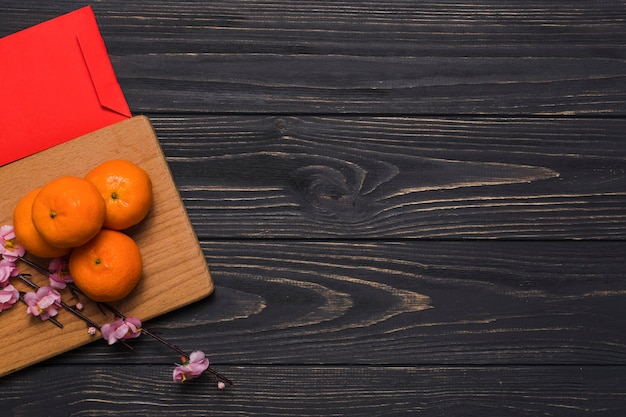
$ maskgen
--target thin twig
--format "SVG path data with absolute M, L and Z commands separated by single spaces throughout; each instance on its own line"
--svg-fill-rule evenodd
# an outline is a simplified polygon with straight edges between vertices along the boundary
M 162 338 L 156 334 L 150 331 L 142 326 L 141 330 L 140 328 L 141 333 L 151 337 L 166 346 L 175 351 L 185 358 L 189 358 L 191 356 L 177 346 Z M 222 381 L 227 383 L 230 385 L 234 384 L 230 379 L 221 374 L 210 367 L 206 369 L 217 378 Z M 115 315 L 124 320 L 128 319 L 125 315 L 115 309 L 111 306 L 105 303 L 100 304 L 106 308 Z
M 60 300 L 59 305 L 85 322 L 88 326 L 96 328 L 99 331 L 101 331 L 101 326 L 97 323 L 92 320 L 77 309 Z M 28 285 L 33 289 L 37 290 L 41 287 L 36 284 L 26 277 L 26 274 L 19 274 L 18 277 L 21 281 Z M 64 326 L 59 322 L 54 317 L 50 317 L 49 320 L 61 328 Z M 133 347 L 126 342 L 122 340 L 119 341 L 129 349 L 133 351 Z M 39 267 L 38 270 L 43 268 Z
M 36 263 L 24 257 L 20 257 L 19 259 L 31 267 L 35 269 L 39 272 L 47 276 L 50 274 L 50 271 L 42 267 Z
M 88 325 L 100 330 L 100 325 L 96 323 L 90 319 L 78 310 L 61 300 L 59 303 L 62 307 L 78 317 L 87 323 Z M 41 287 L 30 280 L 23 274 L 19 274 L 18 276 L 20 280 L 30 286 L 36 290 L 37 290 Z
M 139 330 L 144 334 L 154 339 L 178 353 L 183 357 L 188 359 L 191 356 L 183 350 L 152 332 L 143 327 Z M 71 312 L 91 326 L 101 331 L 101 327 L 79 311 L 61 300 L 61 306 Z M 20 260 L 44 275 L 49 276 L 50 272 L 36 263 L 29 260 L 21 256 Z M 108 304 L 104 303 L 96 303 L 102 312 L 102 306 L 121 319 L 126 320 L 126 316 Z M 231 380 L 208 366 L 207 370 L 216 377 L 217 380 L 233 385 L 234 384 Z M 76 285 L 70 282 L 66 284 L 74 296 L 79 293 L 84 295 Z M 20 279 L 35 289 L 40 288 L 36 284 L 29 280 L 20 273 Z M 124 340 L 118 340 L 132 350 L 132 346 L 128 345 Z

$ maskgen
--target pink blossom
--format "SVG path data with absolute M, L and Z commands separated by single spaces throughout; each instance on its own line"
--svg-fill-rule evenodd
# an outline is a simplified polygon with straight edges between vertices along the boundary
M 8 282 L 10 277 L 17 276 L 19 272 L 15 265 L 14 261 L 9 260 L 2 258 L 0 261 L 0 286 L 5 286 Z
M 202 351 L 193 351 L 190 355 L 187 361 L 186 361 L 181 365 L 177 365 L 173 372 L 173 380 L 176 382 L 184 382 L 188 380 L 196 378 L 202 374 L 209 366 L 209 360 L 207 359 Z
M 57 291 L 49 287 L 40 287 L 35 294 L 35 292 L 29 292 L 24 295 L 24 300 L 28 306 L 27 313 L 36 316 L 40 316 L 41 320 L 46 320 L 51 317 L 56 316 L 60 307 L 61 296 Z
M 0 226 L 0 242 L 4 243 L 4 242 L 15 238 L 15 235 L 13 226 L 9 225 L 2 225 L 4 226 Z
M 19 298 L 19 293 L 12 285 L 8 285 L 0 290 L 0 311 L 2 311 L 12 307 Z
M 61 258 L 57 257 L 52 259 L 49 266 L 50 275 L 49 273 L 50 286 L 56 289 L 64 289 L 67 285 L 67 283 L 73 282 L 72 277 L 69 272 L 68 262 L 67 258 Z
M 25 248 L 18 243 L 15 239 L 15 234 L 13 226 L 9 225 L 5 225 L 0 227 L 0 253 L 5 260 L 14 261 L 25 254 Z
M 140 336 L 142 322 L 137 318 L 129 317 L 124 320 L 120 318 L 111 323 L 107 323 L 101 327 L 101 331 L 103 338 L 107 340 L 108 344 L 111 345 L 120 340 L 125 339 L 131 339 Z

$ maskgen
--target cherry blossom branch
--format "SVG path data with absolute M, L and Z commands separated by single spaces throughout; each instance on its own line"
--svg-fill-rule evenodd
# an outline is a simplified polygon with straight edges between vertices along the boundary
M 223 375 L 212 368 L 208 366 L 208 361 L 201 351 L 195 351 L 189 354 L 175 345 L 143 327 L 138 319 L 127 317 L 107 303 L 96 303 L 100 308 L 104 307 L 120 319 L 121 323 L 115 325 L 120 327 L 125 326 L 124 336 L 119 337 L 115 334 L 108 340 L 110 344 L 118 341 L 132 350 L 132 346 L 128 345 L 123 339 L 136 337 L 140 334 L 144 334 L 150 337 L 180 354 L 184 365 L 178 365 L 174 372 L 174 380 L 181 382 L 199 376 L 202 372 L 207 371 L 215 377 L 218 383 L 219 389 L 224 388 L 226 383 L 230 385 L 234 385 L 233 381 Z M 92 328 L 99 330 L 105 338 L 114 333 L 117 328 L 111 324 L 100 326 L 75 308 L 62 301 L 59 301 L 60 306 L 69 311 L 84 321 Z M 44 275 L 50 276 L 50 271 L 42 267 L 36 263 L 22 256 L 18 259 Z M 76 285 L 70 281 L 65 284 L 76 298 L 76 294 L 80 294 L 84 295 Z M 19 278 L 34 289 L 39 289 L 40 287 L 25 277 L 24 274 L 20 274 Z
M 99 331 L 101 330 L 101 326 L 82 313 L 77 308 L 73 307 L 61 300 L 57 301 L 61 307 L 73 314 L 82 320 L 85 321 L 88 326 L 93 328 Z M 29 279 L 28 279 L 26 274 L 18 274 L 17 277 L 24 283 L 36 290 L 39 290 L 41 287 Z M 58 327 L 63 328 L 63 325 L 57 319 L 53 317 L 49 317 L 47 320 L 57 325 Z M 122 340 L 121 343 L 128 348 L 132 350 L 133 348 L 126 342 Z M 19 299 L 28 304 L 21 293 Z M 27 263 L 30 265 L 36 265 L 29 261 Z M 42 270 L 44 269 L 38 266 L 36 269 Z M 46 274 L 49 272 L 45 270 Z M 25 258 L 19 258 L 23 260 Z
M 0 311 L 12 307 L 19 299 L 27 305 L 27 313 L 39 317 L 44 321 L 48 320 L 59 327 L 64 327 L 55 317 L 58 313 L 58 309 L 63 308 L 88 324 L 88 333 L 94 336 L 99 329 L 103 339 L 110 344 L 119 342 L 132 349 L 125 341 L 144 334 L 179 353 L 183 364 L 177 364 L 172 374 L 174 382 L 182 382 L 196 378 L 208 371 L 216 378 L 218 390 L 225 388 L 226 384 L 233 385 L 232 381 L 210 367 L 203 351 L 196 350 L 188 354 L 178 347 L 146 329 L 138 318 L 127 317 L 106 303 L 96 303 L 104 315 L 103 307 L 113 313 L 118 319 L 101 326 L 81 312 L 82 308 L 79 300 L 74 307 L 63 301 L 57 289 L 67 288 L 76 300 L 80 294 L 84 295 L 72 281 L 71 275 L 67 272 L 66 258 L 53 258 L 48 269 L 24 257 L 26 249 L 16 241 L 13 225 L 0 226 Z M 31 274 L 21 274 L 14 263 L 19 260 L 50 279 L 50 286 L 39 286 L 29 278 Z M 11 277 L 15 277 L 36 291 L 20 292 L 8 282 Z
M 142 326 L 140 332 L 152 338 L 173 350 L 180 354 L 187 362 L 190 358 L 192 356 L 177 346 L 166 340 Z M 216 371 L 211 367 L 207 367 L 206 371 L 207 371 L 214 375 L 218 381 L 222 381 L 231 385 L 235 385 L 231 380 L 220 373 Z M 106 308 L 115 315 L 123 320 L 127 320 L 126 316 L 109 305 L 105 303 L 99 304 Z

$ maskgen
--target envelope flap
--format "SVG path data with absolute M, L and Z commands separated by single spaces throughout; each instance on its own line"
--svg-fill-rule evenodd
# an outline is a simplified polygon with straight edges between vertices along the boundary
M 7 36 L 0 39 L 0 166 L 4 165 L 131 117 L 130 111 L 115 75 L 96 21 L 95 15 L 90 5 Z
M 77 29 L 76 36 L 92 82 L 101 105 L 106 108 L 116 112 L 127 117 L 131 117 L 131 113 L 125 100 L 120 86 L 118 83 L 103 40 L 96 25 L 82 25 Z

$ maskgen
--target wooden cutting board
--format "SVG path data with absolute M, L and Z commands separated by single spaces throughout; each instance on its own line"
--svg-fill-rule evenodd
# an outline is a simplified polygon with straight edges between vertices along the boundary
M 154 190 L 154 206 L 146 219 L 126 232 L 138 243 L 144 262 L 143 276 L 138 286 L 125 300 L 112 304 L 122 313 L 145 321 L 207 297 L 214 289 L 208 267 L 150 122 L 147 117 L 139 116 L 118 123 L 4 166 L 0 167 L 0 187 L 2 194 L 0 201 L 0 225 L 12 224 L 12 213 L 17 201 L 30 190 L 42 186 L 50 180 L 65 175 L 83 176 L 100 162 L 110 159 L 128 159 L 145 169 L 152 178 Z M 56 318 L 64 325 L 63 329 L 26 314 L 26 306 L 19 301 L 11 309 L 0 312 L 0 376 L 7 374 L 101 338 L 100 332 L 90 337 L 85 323 L 67 311 L 61 310 Z M 114 319 L 110 314 L 104 315 L 93 302 L 82 296 L 80 300 L 85 306 L 84 313 L 97 323 L 103 324 Z M 47 285 L 48 278 L 18 262 L 20 272 L 29 273 L 38 285 Z M 64 301 L 72 306 L 77 302 L 67 290 L 61 290 Z M 31 290 L 13 277 L 12 284 L 23 292 Z M 48 267 L 48 260 L 38 260 L 42 266 Z

